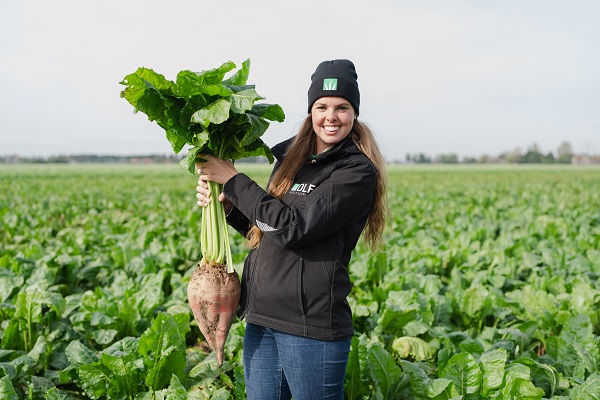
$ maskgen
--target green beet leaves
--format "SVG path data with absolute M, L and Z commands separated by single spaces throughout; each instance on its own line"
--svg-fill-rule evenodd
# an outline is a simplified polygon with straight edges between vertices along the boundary
M 237 67 L 233 62 L 226 62 L 217 68 L 201 72 L 179 71 L 175 82 L 167 80 L 164 76 L 146 68 L 140 68 L 135 72 L 126 76 L 120 83 L 127 87 L 120 93 L 134 108 L 135 112 L 141 111 L 165 130 L 168 139 L 175 153 L 179 153 L 186 144 L 191 146 L 185 158 L 180 162 L 180 166 L 194 174 L 196 162 L 200 154 L 206 154 L 233 161 L 246 157 L 265 156 L 272 163 L 274 159 L 269 147 L 260 139 L 269 126 L 269 121 L 283 122 L 285 114 L 279 105 L 256 103 L 263 99 L 256 91 L 254 85 L 247 84 L 251 60 L 245 60 L 240 69 L 225 80 L 226 75 Z M 223 207 L 215 198 L 222 190 L 222 186 L 209 181 L 213 205 L 202 211 L 201 244 L 204 262 L 220 264 L 226 262 L 228 272 L 234 272 Z
M 243 158 L 257 156 L 265 156 L 272 163 L 273 157 L 269 148 L 260 138 L 270 125 L 269 121 L 283 122 L 285 115 L 280 106 L 276 104 L 256 103 L 264 98 L 257 93 L 253 85 L 247 85 L 250 65 L 250 59 L 242 63 L 242 67 L 225 80 L 226 75 L 237 67 L 233 62 L 226 62 L 217 68 L 200 72 L 185 70 L 178 73 L 175 82 L 168 80 L 162 75 L 148 68 L 141 68 L 125 77 L 120 83 L 127 87 L 120 93 L 134 108 L 135 112 L 142 112 L 164 129 L 167 137 L 175 153 L 179 153 L 185 145 L 189 145 L 187 157 L 180 162 L 181 167 L 194 173 L 197 154 L 209 154 L 233 161 Z

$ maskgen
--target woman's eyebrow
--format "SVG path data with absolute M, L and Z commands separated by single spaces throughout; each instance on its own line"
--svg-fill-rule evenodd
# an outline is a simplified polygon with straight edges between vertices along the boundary
M 350 103 L 348 102 L 342 102 L 340 103 L 331 105 L 336 107 L 346 105 L 346 106 L 350 106 Z M 329 104 L 322 102 L 317 101 L 313 104 L 318 105 L 322 105 L 326 106 Z

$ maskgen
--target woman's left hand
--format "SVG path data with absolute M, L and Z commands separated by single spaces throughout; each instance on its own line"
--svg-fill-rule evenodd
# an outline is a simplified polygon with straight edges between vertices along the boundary
M 207 161 L 201 162 L 196 162 L 195 166 L 201 180 L 215 182 L 221 184 L 225 184 L 230 179 L 238 173 L 238 172 L 231 162 L 214 156 L 201 154 L 200 157 Z
M 207 207 L 211 201 L 211 195 L 209 186 L 205 180 L 199 179 L 198 181 L 198 185 L 196 188 L 196 192 L 197 204 L 202 207 Z M 223 193 L 218 194 L 218 201 L 222 203 L 226 214 L 230 212 L 233 206 L 233 204 L 227 199 Z

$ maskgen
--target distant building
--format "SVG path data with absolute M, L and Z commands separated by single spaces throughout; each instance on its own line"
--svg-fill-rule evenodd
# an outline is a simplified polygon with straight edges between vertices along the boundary
M 580 155 L 573 155 L 571 162 L 573 164 L 583 165 L 600 164 L 600 156 L 598 155 L 590 155 L 582 154 Z

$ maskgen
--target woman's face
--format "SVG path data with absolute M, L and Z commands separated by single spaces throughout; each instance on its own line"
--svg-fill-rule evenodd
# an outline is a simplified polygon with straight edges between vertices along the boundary
M 317 136 L 317 154 L 319 154 L 346 138 L 352 129 L 355 118 L 355 113 L 350 103 L 345 99 L 341 97 L 320 97 L 312 106 L 311 111 L 313 128 Z

